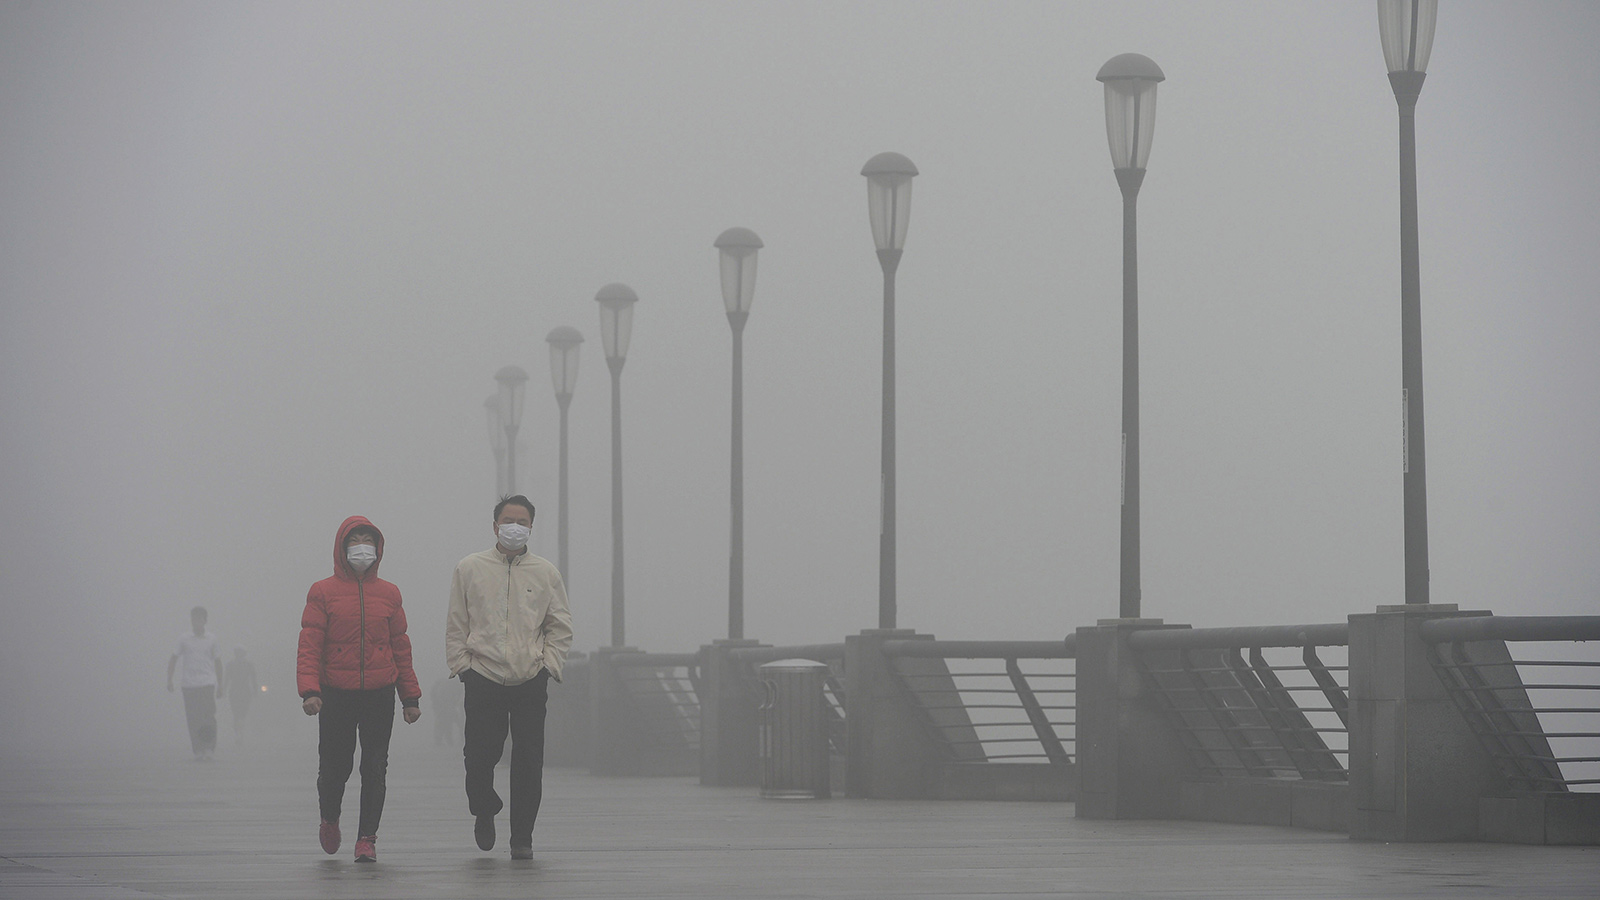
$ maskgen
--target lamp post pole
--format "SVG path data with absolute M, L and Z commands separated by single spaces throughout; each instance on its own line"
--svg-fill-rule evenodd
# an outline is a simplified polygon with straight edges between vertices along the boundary
M 1116 177 L 1123 199 L 1123 342 L 1120 519 L 1119 617 L 1138 618 L 1141 614 L 1140 437 L 1136 199 L 1143 180 L 1153 132 L 1157 83 L 1165 79 L 1159 67 L 1147 57 L 1130 53 L 1111 58 L 1100 70 L 1096 79 L 1104 83 L 1108 138 Z
M 631 334 L 632 313 L 637 297 L 630 287 L 614 282 L 600 289 L 595 298 L 599 304 L 603 344 L 612 378 L 612 531 L 613 543 L 612 568 L 611 646 L 625 647 L 625 627 L 621 399 L 620 379 Z
M 1127 168 L 1115 170 L 1123 198 L 1123 350 L 1121 423 L 1122 427 L 1122 483 L 1120 516 L 1119 617 L 1136 618 L 1141 615 L 1142 581 L 1140 502 L 1140 429 L 1136 198 L 1145 170 Z
M 870 223 L 884 280 L 881 455 L 879 629 L 896 628 L 897 612 L 896 560 L 897 554 L 896 521 L 895 337 L 894 332 L 895 276 L 902 254 L 909 219 L 912 179 L 919 173 L 914 164 L 902 154 L 887 151 L 871 158 L 860 173 L 868 179 Z
M 578 374 L 579 349 L 584 339 L 576 329 L 561 325 L 550 332 L 546 339 L 550 349 L 551 375 L 559 411 L 558 528 L 558 567 L 564 582 L 570 586 L 570 574 L 568 568 L 569 524 L 568 461 L 569 457 L 568 426 L 568 412 Z
M 1401 304 L 1404 597 L 1405 604 L 1430 603 L 1420 297 L 1420 274 L 1415 132 L 1415 108 L 1425 76 L 1436 20 L 1437 0 L 1383 0 L 1379 3 L 1380 35 L 1399 116 L 1401 263 Z
M 732 333 L 732 390 L 730 468 L 730 525 L 728 638 L 733 641 L 744 638 L 744 562 L 743 437 L 742 336 L 752 302 L 758 251 L 764 245 L 751 229 L 736 227 L 725 230 L 713 244 L 719 251 L 721 283 L 725 306 Z
M 504 366 L 496 373 L 495 378 L 499 386 L 498 397 L 501 413 L 501 421 L 506 437 L 505 494 L 516 494 L 515 480 L 517 471 L 515 457 L 517 433 L 520 427 L 525 386 L 528 379 L 526 371 L 516 366 Z
M 497 394 L 491 394 L 486 398 L 484 405 L 486 412 L 490 444 L 495 460 L 496 491 L 495 495 L 497 499 L 506 494 L 505 479 L 505 453 L 506 435 L 502 424 L 501 403 Z

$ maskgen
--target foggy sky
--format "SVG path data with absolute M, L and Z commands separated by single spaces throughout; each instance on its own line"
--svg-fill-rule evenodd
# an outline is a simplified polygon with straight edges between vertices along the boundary
M 834 640 L 876 624 L 881 277 L 870 239 L 861 164 L 881 150 L 904 152 L 920 169 L 898 281 L 899 624 L 945 638 L 1052 638 L 1116 613 L 1121 313 L 1120 199 L 1107 154 L 1099 65 L 1116 53 L 1143 52 L 1163 67 L 1152 156 L 1139 200 L 1144 615 L 1197 626 L 1333 621 L 1402 599 L 1397 134 L 1373 3 L 1160 3 L 0 4 L 0 743 L 11 748 L 118 725 L 126 739 L 181 744 L 181 713 L 163 690 L 164 664 L 196 603 L 228 646 L 245 644 L 280 701 L 292 701 L 293 646 L 307 586 L 331 572 L 332 534 L 345 515 L 368 515 L 388 537 L 382 574 L 402 588 L 424 685 L 442 673 L 443 603 L 455 561 L 490 544 L 495 481 L 482 404 L 503 364 L 530 371 L 518 486 L 539 504 L 534 551 L 555 558 L 556 420 L 544 334 L 569 324 L 589 338 L 572 407 L 571 596 L 580 651 L 609 640 L 609 380 L 599 342 L 595 290 L 621 280 L 640 295 L 623 386 L 629 644 L 681 652 L 726 634 L 730 343 L 712 241 L 727 226 L 752 227 L 765 242 L 745 345 L 747 635 L 778 644 Z M 1600 162 L 1600 7 L 1586 3 L 1445 3 L 1417 116 L 1432 599 L 1507 614 L 1595 613 L 1600 545 Z

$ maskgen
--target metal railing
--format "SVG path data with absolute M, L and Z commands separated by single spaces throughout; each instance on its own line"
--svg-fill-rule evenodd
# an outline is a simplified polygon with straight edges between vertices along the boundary
M 1600 616 L 1567 616 L 1515 617 L 1482 615 L 1434 619 L 1421 624 L 1420 634 L 1430 647 L 1430 660 L 1457 706 L 1500 771 L 1515 790 L 1529 792 L 1567 792 L 1574 789 L 1595 791 L 1600 781 L 1600 647 L 1590 647 L 1581 655 L 1575 642 L 1600 641 Z M 1508 642 L 1537 645 L 1518 648 L 1521 658 L 1512 657 Z
M 630 709 L 644 727 L 639 731 L 657 746 L 646 748 L 679 753 L 698 752 L 700 741 L 700 656 L 696 653 L 616 652 L 609 660 Z
M 882 645 L 902 684 L 954 763 L 1044 762 L 1066 766 L 1074 760 L 1076 719 L 1075 640 L 1070 636 L 1063 641 L 974 641 L 890 640 Z M 957 661 L 973 661 L 966 665 L 950 665 Z
M 1348 624 L 1140 630 L 1128 635 L 1146 682 L 1170 717 L 1198 773 L 1203 776 L 1291 779 L 1328 782 L 1348 781 Z

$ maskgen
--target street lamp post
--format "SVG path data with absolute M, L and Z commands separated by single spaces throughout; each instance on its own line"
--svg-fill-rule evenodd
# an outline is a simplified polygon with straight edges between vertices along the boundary
M 881 447 L 879 628 L 896 628 L 896 488 L 894 318 L 895 274 L 902 254 L 909 220 L 912 180 L 919 172 L 905 155 L 885 151 L 871 158 L 860 173 L 867 178 L 870 224 L 884 278 L 883 370 Z
M 516 366 L 504 366 L 496 373 L 495 378 L 499 386 L 497 397 L 501 411 L 501 423 L 504 429 L 506 438 L 505 493 L 513 495 L 516 491 L 516 438 L 522 414 L 525 387 L 528 377 L 526 371 Z
M 1129 52 L 1109 59 L 1095 77 L 1104 84 L 1107 131 L 1115 175 L 1123 197 L 1123 356 L 1120 566 L 1119 617 L 1136 619 L 1141 615 L 1139 449 L 1139 390 L 1136 198 L 1144 177 L 1153 134 L 1157 84 L 1165 78 L 1161 70 L 1150 58 Z
M 1429 604 L 1429 578 L 1421 340 L 1420 276 L 1414 111 L 1424 79 L 1434 33 L 1438 0 L 1379 0 L 1380 36 L 1399 115 L 1401 261 L 1403 465 L 1405 604 Z
M 612 534 L 613 539 L 611 641 L 613 647 L 625 647 L 624 593 L 621 410 L 620 379 L 631 334 L 633 308 L 638 298 L 632 289 L 620 283 L 611 283 L 600 289 L 595 298 L 600 307 L 600 324 L 604 350 L 612 378 Z
M 751 229 L 735 227 L 725 230 L 713 244 L 719 249 L 721 284 L 726 311 L 732 332 L 732 402 L 730 482 L 730 538 L 728 638 L 732 640 L 742 639 L 744 635 L 743 574 L 744 555 L 743 532 L 743 448 L 742 335 L 753 299 L 758 251 L 764 244 Z
M 501 403 L 497 394 L 491 394 L 485 399 L 484 406 L 486 411 L 490 445 L 495 459 L 496 491 L 496 498 L 505 495 L 505 471 L 506 435 L 502 424 Z
M 562 579 L 570 585 L 568 566 L 568 412 L 579 371 L 579 349 L 584 340 L 580 332 L 570 326 L 560 326 L 551 330 L 546 338 L 550 352 L 551 376 L 559 411 L 558 566 Z

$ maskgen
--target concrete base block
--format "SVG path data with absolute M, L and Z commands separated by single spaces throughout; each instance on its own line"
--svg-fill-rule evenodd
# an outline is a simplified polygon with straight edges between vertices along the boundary
M 1185 781 L 1180 788 L 1180 816 L 1185 819 L 1243 824 L 1262 824 L 1288 827 L 1292 820 L 1292 800 L 1289 782 L 1261 779 L 1225 779 L 1217 781 Z
M 936 798 L 942 800 L 1068 801 L 1074 799 L 1073 785 L 1075 778 L 1074 766 L 1070 764 L 1064 766 L 1046 763 L 977 763 L 945 765 L 939 769 Z
M 1209 781 L 1185 781 L 1180 790 L 1180 816 L 1185 819 L 1243 824 L 1260 824 L 1348 833 L 1350 796 L 1348 786 L 1341 782 L 1309 782 L 1286 779 L 1250 779 L 1238 778 Z
M 1347 783 L 1313 782 L 1299 782 L 1292 789 L 1292 827 L 1343 833 L 1349 833 L 1350 824 L 1351 794 Z
M 1480 840 L 1492 842 L 1546 845 L 1569 845 L 1600 846 L 1600 794 L 1589 793 L 1551 794 L 1524 795 L 1513 797 L 1491 797 L 1479 799 Z

